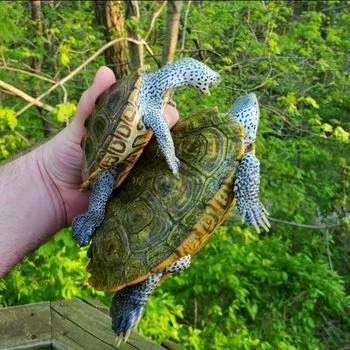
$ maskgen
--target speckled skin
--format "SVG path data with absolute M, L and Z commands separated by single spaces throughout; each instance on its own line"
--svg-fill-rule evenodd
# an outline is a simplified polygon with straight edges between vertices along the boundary
M 245 152 L 239 166 L 235 182 L 234 191 L 237 197 L 237 208 L 242 217 L 242 221 L 254 226 L 257 231 L 260 232 L 260 227 L 268 231 L 271 226 L 267 218 L 268 213 L 259 199 L 260 173 L 260 163 L 253 150 L 249 150 L 255 141 L 259 120 L 259 108 L 258 101 L 255 94 L 251 94 L 239 97 L 230 109 L 229 114 L 234 115 L 240 123 L 244 126 L 245 134 L 244 142 L 245 142 Z
M 168 165 L 172 172 L 177 176 L 180 164 L 175 154 L 175 150 L 172 138 L 166 122 L 163 116 L 164 112 L 164 96 L 169 89 L 173 89 L 180 86 L 191 86 L 196 88 L 204 94 L 209 94 L 209 85 L 212 83 L 217 85 L 220 81 L 220 75 L 201 62 L 191 58 L 185 58 L 173 63 L 165 66 L 155 73 L 144 73 L 142 83 L 138 105 L 142 121 L 146 127 L 152 129 L 155 135 L 161 151 L 164 155 Z M 72 223 L 73 237 L 80 246 L 88 245 L 97 227 L 99 227 L 104 219 L 105 207 L 109 197 L 113 190 L 113 185 L 112 176 L 116 179 L 119 175 L 115 168 L 107 170 L 91 182 L 90 188 L 91 192 L 89 199 L 89 204 L 88 211 L 74 218 Z
M 167 65 L 155 73 L 147 74 L 144 75 L 144 84 L 140 94 L 140 108 L 143 121 L 146 127 L 152 129 L 156 137 L 161 151 L 165 157 L 169 167 L 175 175 L 178 175 L 178 171 L 180 163 L 176 156 L 173 141 L 169 129 L 163 116 L 164 108 L 163 99 L 165 94 L 169 89 L 173 89 L 180 86 L 191 86 L 196 88 L 204 94 L 209 94 L 209 86 L 211 83 L 218 84 L 220 81 L 220 75 L 204 64 L 192 58 L 184 58 L 172 64 Z
M 85 246 L 89 244 L 91 238 L 97 227 L 99 227 L 104 219 L 105 207 L 110 196 L 113 190 L 113 185 L 115 181 L 116 173 L 114 169 L 109 169 L 104 172 L 94 180 L 92 182 L 90 186 L 90 193 L 88 211 L 85 213 L 74 218 L 72 225 L 73 231 L 72 233 L 73 237 L 80 246 Z
M 189 267 L 191 262 L 191 256 L 187 255 L 179 259 L 168 267 L 152 274 L 143 282 L 129 286 L 116 293 L 115 294 L 112 301 L 110 312 L 112 319 L 112 328 L 117 335 L 123 340 L 126 341 L 128 332 L 137 324 L 143 313 L 145 304 L 147 303 L 149 297 L 156 287 L 158 283 L 165 274 L 174 273 L 183 271 Z

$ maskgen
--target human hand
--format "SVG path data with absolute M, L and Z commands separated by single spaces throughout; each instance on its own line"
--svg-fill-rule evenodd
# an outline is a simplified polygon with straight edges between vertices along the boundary
M 68 127 L 63 130 L 51 140 L 41 147 L 40 155 L 45 168 L 50 181 L 54 183 L 58 197 L 56 200 L 62 207 L 60 211 L 63 218 L 62 226 L 70 225 L 73 218 L 87 209 L 88 201 L 88 192 L 80 192 L 81 178 L 81 166 L 83 155 L 80 143 L 85 132 L 84 121 L 90 115 L 94 108 L 97 97 L 111 85 L 116 81 L 114 74 L 108 67 L 101 67 L 97 72 L 93 83 L 82 95 L 77 107 L 76 116 Z M 167 105 L 165 109 L 165 118 L 170 128 L 177 122 L 179 117 L 178 113 L 173 106 Z

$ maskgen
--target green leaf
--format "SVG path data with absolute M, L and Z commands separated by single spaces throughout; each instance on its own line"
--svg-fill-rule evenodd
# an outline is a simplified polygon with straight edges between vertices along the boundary
M 0 119 L 4 120 L 9 128 L 12 130 L 14 130 L 17 125 L 18 122 L 16 117 L 16 113 L 13 109 L 6 107 L 0 105 Z
M 68 123 L 69 119 L 75 114 L 76 110 L 76 105 L 68 102 L 69 103 L 61 104 L 57 104 L 53 113 L 54 116 L 56 120 L 63 123 L 64 122 Z
M 58 61 L 61 65 L 66 66 L 68 66 L 70 61 L 69 53 L 69 49 L 67 45 L 60 45 L 59 50 L 58 57 Z
M 350 133 L 344 130 L 341 126 L 337 126 L 334 130 L 334 136 L 340 141 L 344 143 L 349 143 L 350 135 Z

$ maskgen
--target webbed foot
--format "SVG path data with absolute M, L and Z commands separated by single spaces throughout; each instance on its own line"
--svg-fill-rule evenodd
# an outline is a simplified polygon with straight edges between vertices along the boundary
M 152 274 L 144 281 L 140 283 L 126 287 L 114 295 L 111 306 L 110 313 L 112 320 L 112 329 L 117 335 L 117 346 L 123 341 L 126 342 L 132 329 L 137 325 L 141 318 L 146 304 L 150 295 L 153 291 L 163 275 L 167 273 L 173 273 L 180 272 L 186 269 L 190 266 L 191 259 L 190 254 L 179 259 L 168 267 Z
M 264 229 L 267 233 L 271 227 L 268 218 L 267 218 L 269 214 L 263 205 L 259 200 L 254 202 L 248 203 L 241 205 L 238 202 L 237 206 L 240 213 L 242 217 L 242 222 L 252 225 L 256 229 L 259 234 L 260 232 L 260 227 Z
M 73 233 L 73 237 L 80 246 L 85 246 L 89 244 L 92 237 L 95 231 L 101 224 L 104 218 L 104 213 L 97 213 L 89 211 L 74 218 L 72 224 Z
M 115 171 L 111 170 L 107 170 L 93 180 L 90 186 L 91 190 L 89 198 L 89 202 L 88 211 L 74 218 L 72 222 L 73 237 L 80 246 L 88 245 L 96 229 L 100 226 L 103 221 L 105 213 L 105 208 L 108 200 L 113 190 L 114 181 L 116 176 Z
M 254 227 L 259 233 L 261 228 L 268 232 L 271 226 L 268 220 L 268 216 L 269 214 L 259 199 L 260 171 L 260 163 L 256 156 L 251 152 L 244 153 L 244 155 L 239 166 L 235 182 L 234 190 L 237 197 L 237 207 L 242 217 L 242 221 L 254 226 Z

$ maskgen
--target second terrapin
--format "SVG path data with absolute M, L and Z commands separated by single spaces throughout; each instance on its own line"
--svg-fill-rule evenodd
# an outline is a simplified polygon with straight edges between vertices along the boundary
M 178 123 L 173 129 L 172 134 L 176 150 L 181 162 L 181 166 L 178 178 L 169 172 L 157 144 L 153 142 L 123 184 L 109 201 L 104 222 L 97 230 L 88 253 L 91 260 L 87 268 L 91 275 L 89 281 L 96 289 L 116 292 L 112 302 L 111 313 L 113 328 L 118 335 L 125 339 L 143 313 L 144 306 L 157 283 L 172 273 L 181 271 L 189 266 L 191 256 L 197 252 L 221 223 L 227 218 L 236 203 L 245 221 L 259 228 L 269 229 L 267 213 L 259 199 L 259 189 L 260 165 L 254 154 L 254 147 L 259 117 L 258 101 L 254 94 L 239 97 L 228 114 L 220 113 L 216 108 L 207 110 L 194 115 Z
M 74 218 L 72 225 L 74 238 L 81 246 L 89 244 L 92 236 L 96 229 L 103 221 L 105 210 L 105 206 L 114 188 L 118 187 L 124 180 L 138 159 L 144 148 L 154 132 L 160 150 L 173 174 L 178 175 L 179 169 L 179 161 L 176 156 L 173 141 L 169 129 L 163 116 L 164 106 L 166 102 L 166 93 L 171 89 L 181 86 L 192 86 L 205 94 L 209 94 L 209 87 L 211 83 L 218 84 L 221 76 L 206 65 L 192 58 L 185 58 L 165 66 L 155 73 L 146 73 L 145 69 L 141 68 L 130 76 L 114 84 L 97 99 L 95 110 L 86 122 L 86 134 L 82 142 L 84 153 L 82 175 L 83 179 L 82 190 L 90 189 L 89 206 L 87 212 Z

